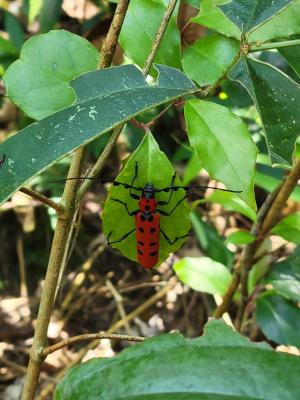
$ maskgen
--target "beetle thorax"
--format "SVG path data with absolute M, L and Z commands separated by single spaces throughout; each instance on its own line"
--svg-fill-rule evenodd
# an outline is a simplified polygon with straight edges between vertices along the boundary
M 155 212 L 156 208 L 156 204 L 154 187 L 152 183 L 147 183 L 144 187 L 142 193 L 142 195 L 139 202 L 139 207 L 141 211 L 147 214 L 147 213 L 151 213 Z

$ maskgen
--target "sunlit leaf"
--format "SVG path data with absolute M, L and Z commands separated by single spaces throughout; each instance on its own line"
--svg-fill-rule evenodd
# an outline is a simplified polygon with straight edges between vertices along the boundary
M 252 243 L 255 239 L 256 238 L 247 231 L 243 230 L 238 230 L 234 232 L 233 232 L 227 237 L 226 241 L 229 243 L 230 243 L 234 244 L 238 246 L 250 243 Z
M 185 117 L 187 124 L 188 135 L 191 145 L 195 150 L 204 167 L 208 172 L 211 178 L 218 180 L 225 184 L 228 189 L 243 191 L 239 195 L 251 208 L 255 209 L 256 207 L 253 189 L 254 179 L 254 169 L 256 157 L 256 147 L 246 126 L 242 120 L 224 107 L 211 102 L 198 100 L 188 100 L 185 106 Z
M 6 154 L 6 160 L 0 171 L 0 202 L 2 202 L 20 187 L 26 184 L 30 179 L 61 158 L 80 146 L 89 142 L 100 135 L 137 114 L 155 106 L 171 100 L 195 90 L 195 86 L 186 76 L 176 69 L 158 65 L 159 78 L 157 83 L 150 85 L 146 83 L 140 70 L 132 65 L 126 65 L 84 74 L 72 81 L 71 85 L 77 96 L 75 104 L 46 118 L 28 126 L 4 142 L 0 146 L 0 154 Z
M 231 275 L 228 269 L 222 264 L 215 261 L 208 257 L 186 257 L 172 265 L 179 279 L 188 286 L 197 291 L 213 294 L 224 294 L 229 286 L 231 279 Z
M 153 42 L 169 2 L 165 0 L 131 0 L 128 9 L 122 28 L 120 36 L 120 43 L 126 55 L 138 65 L 142 68 L 151 50 Z M 178 68 L 180 68 L 180 33 L 176 24 L 177 14 L 176 9 L 171 18 L 156 55 L 154 62 Z
M 83 38 L 64 30 L 57 30 L 41 35 L 35 36 L 28 40 L 22 48 L 19 61 L 18 60 L 9 67 L 4 76 L 4 80 L 8 95 L 12 101 L 20 107 L 26 114 L 35 119 L 39 119 L 44 118 L 51 114 L 72 104 L 75 99 L 75 94 L 69 84 L 72 79 L 85 72 L 92 71 L 96 69 L 99 57 L 99 53 L 96 48 Z
M 278 235 L 291 242 L 295 243 L 300 244 L 300 212 L 298 212 L 293 214 L 286 217 L 282 220 L 272 229 L 272 233 L 276 235 Z
M 193 43 L 190 47 L 185 50 L 182 62 L 183 70 L 189 77 L 197 82 L 201 86 L 209 85 L 214 83 L 223 75 L 239 52 L 239 42 L 231 38 L 227 38 L 221 35 L 215 35 L 204 38 L 202 38 Z

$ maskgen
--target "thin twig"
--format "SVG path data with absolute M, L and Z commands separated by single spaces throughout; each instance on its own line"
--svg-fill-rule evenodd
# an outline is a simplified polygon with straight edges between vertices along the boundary
M 84 334 L 76 336 L 63 340 L 60 342 L 45 348 L 42 353 L 44 357 L 45 357 L 54 352 L 62 348 L 78 342 L 96 340 L 96 339 L 100 340 L 104 339 L 115 340 L 120 340 L 136 342 L 143 342 L 146 338 L 138 336 L 126 335 L 122 334 L 102 333 L 91 333 L 89 334 Z
M 40 193 L 33 190 L 29 188 L 24 187 L 19 190 L 19 191 L 39 201 L 49 207 L 55 210 L 58 214 L 64 212 L 64 209 L 62 205 L 45 196 Z
M 153 42 L 151 51 L 144 65 L 143 70 L 143 74 L 146 78 L 148 75 L 158 50 L 167 27 L 176 5 L 177 1 L 178 0 L 170 0 L 164 16 L 161 23 L 156 36 Z

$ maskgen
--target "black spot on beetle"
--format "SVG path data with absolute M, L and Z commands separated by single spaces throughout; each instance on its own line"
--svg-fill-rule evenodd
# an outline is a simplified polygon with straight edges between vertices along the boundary
M 150 245 L 152 247 L 156 245 L 158 243 L 154 242 L 151 242 Z
M 140 219 L 141 221 L 145 221 L 145 216 L 142 214 L 141 213 Z
M 156 228 L 154 227 L 150 229 L 150 233 L 154 233 L 156 230 Z
M 151 223 L 152 222 L 154 218 L 153 217 L 151 214 L 148 219 Z
M 150 206 L 148 205 L 146 205 L 145 208 L 146 210 L 150 210 Z
M 149 254 L 151 255 L 149 256 L 153 257 L 157 255 L 158 253 L 159 252 L 155 251 Z
M 138 229 L 140 233 L 144 233 L 144 228 L 140 227 Z
M 138 244 L 142 246 L 144 246 L 144 242 L 138 241 Z
M 138 253 L 141 255 L 143 255 L 143 252 L 142 251 L 138 249 Z

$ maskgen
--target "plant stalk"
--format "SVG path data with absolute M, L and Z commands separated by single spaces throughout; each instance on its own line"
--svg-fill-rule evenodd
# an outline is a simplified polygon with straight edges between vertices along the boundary
M 248 47 L 248 52 L 255 52 L 259 51 L 275 49 L 287 47 L 296 46 L 300 45 L 300 39 L 296 39 L 294 40 L 290 40 L 275 42 L 258 43 L 256 42 L 252 43 L 248 43 L 249 49 Z

